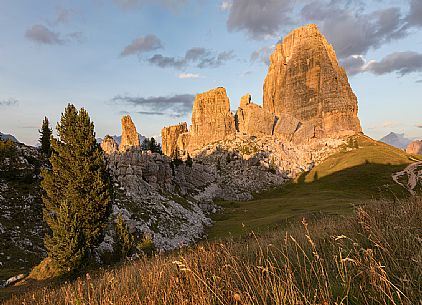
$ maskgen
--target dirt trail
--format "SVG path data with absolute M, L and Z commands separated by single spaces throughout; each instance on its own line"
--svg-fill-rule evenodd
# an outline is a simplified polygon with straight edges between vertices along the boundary
M 392 176 L 393 180 L 398 184 L 407 189 L 412 195 L 416 194 L 415 188 L 420 180 L 422 184 L 422 161 L 411 164 L 411 165 L 407 166 L 404 170 L 394 173 Z M 400 183 L 399 179 L 406 175 L 407 177 L 407 183 L 405 186 L 401 181 Z

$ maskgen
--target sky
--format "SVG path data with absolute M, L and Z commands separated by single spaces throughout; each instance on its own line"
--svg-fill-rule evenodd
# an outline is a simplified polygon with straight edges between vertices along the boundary
M 159 135 L 162 127 L 186 121 L 190 124 L 191 108 L 196 94 L 221 86 L 226 88 L 233 112 L 239 106 L 241 96 L 249 92 L 255 103 L 262 104 L 262 86 L 268 69 L 269 57 L 276 44 L 293 29 L 314 22 L 335 49 L 340 63 L 347 71 L 351 86 L 358 98 L 359 114 L 364 132 L 377 140 L 391 131 L 402 133 L 411 138 L 422 138 L 422 0 L 416 0 L 143 0 L 0 0 L 0 132 L 14 135 L 22 142 L 34 146 L 38 141 L 41 122 L 46 115 L 54 128 L 67 104 L 71 103 L 88 111 L 95 125 L 97 137 L 121 134 L 121 115 L 130 114 L 139 132 L 149 137 Z

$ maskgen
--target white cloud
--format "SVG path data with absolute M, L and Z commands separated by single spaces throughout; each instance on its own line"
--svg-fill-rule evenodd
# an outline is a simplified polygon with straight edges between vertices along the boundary
M 223 11 L 228 11 L 230 10 L 232 6 L 232 2 L 228 0 L 223 0 L 220 5 L 220 9 Z
M 181 73 L 176 76 L 180 79 L 192 79 L 199 78 L 202 77 L 198 74 L 188 73 Z

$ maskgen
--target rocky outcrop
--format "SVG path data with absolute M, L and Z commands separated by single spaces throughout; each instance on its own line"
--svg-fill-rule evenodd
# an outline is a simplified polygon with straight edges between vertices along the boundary
M 114 139 L 111 136 L 107 135 L 106 135 L 102 141 L 100 145 L 103 151 L 107 154 L 111 154 L 117 152 L 119 149 L 118 145 Z
M 277 122 L 274 129 L 274 134 L 280 136 L 285 139 L 289 141 L 293 141 L 293 136 L 300 126 L 300 121 L 296 118 L 288 114 L 279 114 Z
M 250 135 L 255 136 L 272 135 L 275 121 L 275 116 L 274 114 L 251 102 L 251 98 L 250 94 L 246 94 L 246 95 L 242 97 L 241 102 L 236 114 L 236 120 L 238 131 Z
M 162 128 L 161 132 L 162 138 L 162 150 L 163 154 L 172 158 L 179 157 L 179 152 L 184 151 L 187 145 L 186 143 L 186 136 L 181 137 L 181 139 L 179 142 L 179 138 L 181 134 L 186 134 L 188 131 L 186 122 L 175 125 Z
M 422 156 L 422 140 L 416 140 L 412 142 L 407 146 L 406 151 L 409 154 L 421 154 Z
M 271 63 L 264 84 L 263 108 L 279 116 L 279 124 L 276 128 L 278 134 L 283 135 L 297 143 L 302 143 L 314 138 L 329 138 L 345 136 L 361 132 L 360 122 L 357 116 L 357 99 L 350 86 L 344 69 L 338 65 L 337 59 L 334 50 L 315 25 L 309 25 L 296 29 L 285 37 L 282 43 L 277 45 L 275 50 L 270 59 Z M 298 126 L 294 126 L 298 120 Z M 287 122 L 282 121 L 287 118 Z
M 207 144 L 225 139 L 234 137 L 236 133 L 233 114 L 230 111 L 230 103 L 225 89 L 220 87 L 198 95 L 196 96 L 192 112 L 192 124 L 190 130 L 189 151 L 193 151 L 201 148 Z
M 140 145 L 139 137 L 134 124 L 130 116 L 128 115 L 122 117 L 121 121 L 122 125 L 122 137 L 121 142 L 119 147 L 119 151 L 123 152 L 132 147 L 139 147 Z
M 14 142 L 0 142 L 0 257 L 0 289 L 8 278 L 22 272 L 26 273 L 30 271 L 34 264 L 38 262 L 47 255 L 42 239 L 47 232 L 47 227 L 43 219 L 43 209 L 40 170 L 48 167 L 47 161 L 37 148 Z

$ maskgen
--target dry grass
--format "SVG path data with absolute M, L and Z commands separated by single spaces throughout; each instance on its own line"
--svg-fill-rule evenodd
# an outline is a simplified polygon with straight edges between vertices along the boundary
M 248 239 L 218 243 L 204 244 L 166 256 L 162 255 L 149 259 L 144 259 L 102 272 L 92 277 L 88 274 L 70 283 L 65 283 L 59 287 L 39 289 L 11 299 L 4 304 L 196 304 L 387 304 L 422 304 L 422 198 L 414 198 L 403 202 L 372 202 L 364 208 L 358 208 L 352 217 L 344 218 L 329 218 L 307 223 L 306 219 L 284 231 L 274 231 L 264 236 L 251 235 Z

